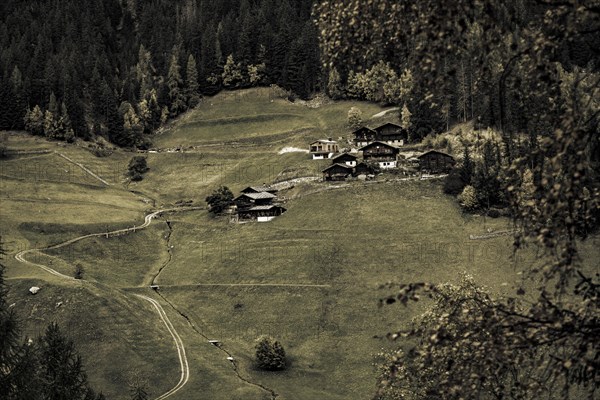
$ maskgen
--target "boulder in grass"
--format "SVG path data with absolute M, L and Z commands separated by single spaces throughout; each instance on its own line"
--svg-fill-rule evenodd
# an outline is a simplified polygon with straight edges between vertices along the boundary
M 38 293 L 40 289 L 40 287 L 34 286 L 32 286 L 29 290 L 30 293 L 34 295 Z

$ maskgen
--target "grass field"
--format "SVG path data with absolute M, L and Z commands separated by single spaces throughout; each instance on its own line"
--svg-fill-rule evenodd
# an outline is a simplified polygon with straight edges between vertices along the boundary
M 150 169 L 141 183 L 124 184 L 124 172 L 132 153 L 121 151 L 100 159 L 81 147 L 54 143 L 22 135 L 11 135 L 7 147 L 19 150 L 49 150 L 48 154 L 23 154 L 0 162 L 0 233 L 9 253 L 4 261 L 15 309 L 21 314 L 26 334 L 37 337 L 48 322 L 55 320 L 72 336 L 83 355 L 91 382 L 111 399 L 128 399 L 127 388 L 134 370 L 147 380 L 153 398 L 175 386 L 180 375 L 174 343 L 151 306 L 133 294 L 147 294 L 161 303 L 185 345 L 190 367 L 190 381 L 169 399 L 270 399 L 273 391 L 279 400 L 362 399 L 371 397 L 377 380 L 373 364 L 377 351 L 394 346 L 383 338 L 387 332 L 407 326 L 424 305 L 377 308 L 378 299 L 388 294 L 377 286 L 388 281 L 459 281 L 461 273 L 468 273 L 496 294 L 510 291 L 521 270 L 537 260 L 532 249 L 513 257 L 510 237 L 470 241 L 469 235 L 510 228 L 508 220 L 463 215 L 453 199 L 442 194 L 440 181 L 357 182 L 335 189 L 323 182 L 302 183 L 285 192 L 287 212 L 269 223 L 234 224 L 210 216 L 205 210 L 165 213 L 147 228 L 128 235 L 86 238 L 65 247 L 28 254 L 28 259 L 71 276 L 77 263 L 84 268 L 84 281 L 66 281 L 13 259 L 19 250 L 49 246 L 87 233 L 102 232 L 141 224 L 146 213 L 187 199 L 202 207 L 206 196 L 219 185 L 228 185 L 235 193 L 246 186 L 317 175 L 327 162 L 310 160 L 306 153 L 277 154 L 285 146 L 305 148 L 311 140 L 324 137 L 347 138 L 346 118 L 349 107 L 358 106 L 367 117 L 383 110 L 368 103 L 338 102 L 313 109 L 274 97 L 268 89 L 223 93 L 208 99 L 154 138 L 155 149 L 184 148 L 179 152 L 158 151 L 147 154 Z M 252 367 L 254 339 L 267 332 L 283 342 L 291 366 L 284 372 L 264 373 Z M 583 253 L 590 260 L 598 260 L 598 246 L 588 242 Z M 106 184 L 55 153 L 60 153 L 106 180 Z M 26 290 L 34 284 L 43 288 L 37 296 L 30 296 Z M 223 341 L 220 349 L 207 343 L 209 338 Z M 148 288 L 152 282 L 161 286 L 157 294 Z M 237 373 L 225 356 L 234 355 Z

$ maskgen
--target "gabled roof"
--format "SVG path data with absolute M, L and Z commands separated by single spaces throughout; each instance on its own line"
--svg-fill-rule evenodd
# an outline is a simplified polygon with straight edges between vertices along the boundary
M 250 186 L 240 191 L 242 192 L 240 193 L 251 193 L 270 192 L 276 192 L 277 190 L 273 188 L 265 186 Z
M 398 147 L 391 145 L 387 143 L 378 141 L 374 141 L 358 149 L 360 151 L 364 151 L 364 149 L 369 148 L 375 146 L 381 146 L 391 148 L 398 151 L 400 150 Z
M 356 135 L 358 133 L 365 130 L 369 131 L 373 133 L 375 133 L 375 130 L 371 128 L 364 126 L 363 126 L 352 132 L 352 133 Z
M 389 122 L 387 122 L 373 129 L 376 131 L 378 131 L 382 128 L 387 127 L 385 126 L 390 126 L 401 130 L 403 129 L 402 127 L 396 124 Z
M 332 162 L 335 163 L 337 162 L 335 160 L 343 158 L 345 158 L 349 157 L 355 160 L 357 159 L 357 156 L 349 153 L 343 153 L 339 155 L 338 155 L 333 158 L 332 157 Z
M 353 167 L 351 167 L 345 164 L 335 163 L 322 170 L 322 172 L 325 172 L 337 166 L 348 170 L 351 172 L 353 169 Z
M 310 145 L 314 144 L 315 143 L 335 144 L 337 144 L 337 142 L 333 140 L 322 139 L 318 139 L 310 143 Z
M 277 196 L 267 192 L 261 192 L 257 193 L 243 193 L 234 200 L 236 200 L 242 197 L 247 197 L 254 200 L 259 199 L 273 199 L 277 197 Z
M 429 154 L 437 153 L 438 154 L 454 159 L 454 157 L 446 153 L 440 151 L 434 150 L 430 150 L 416 157 L 419 159 Z

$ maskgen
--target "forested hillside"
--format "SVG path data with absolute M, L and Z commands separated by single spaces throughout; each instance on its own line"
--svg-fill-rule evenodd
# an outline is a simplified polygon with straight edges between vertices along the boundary
M 100 134 L 120 146 L 145 146 L 142 132 L 150 132 L 162 122 L 196 105 L 203 94 L 213 94 L 224 88 L 230 89 L 261 85 L 276 84 L 304 97 L 317 90 L 321 74 L 316 30 L 311 21 L 312 0 L 189 0 L 181 1 L 159 0 L 148 1 L 128 0 L 72 0 L 49 2 L 8 0 L 0 3 L 0 129 L 26 129 L 32 133 L 62 140 L 91 137 Z

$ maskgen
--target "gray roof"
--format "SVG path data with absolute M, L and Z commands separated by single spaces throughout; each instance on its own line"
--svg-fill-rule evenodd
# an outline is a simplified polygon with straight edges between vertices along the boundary
M 261 206 L 254 206 L 250 208 L 247 210 L 245 211 L 264 211 L 269 210 L 273 208 L 282 208 L 282 207 L 275 205 L 263 205 Z
M 318 143 L 316 142 L 331 144 L 336 144 L 337 142 L 333 140 L 320 139 L 315 141 L 314 141 L 309 144 L 311 144 Z
M 436 150 L 429 150 L 424 153 L 416 157 L 419 158 L 419 159 L 426 155 L 435 153 L 443 155 L 451 158 L 454 159 L 454 157 L 447 153 Z
M 264 186 L 250 186 L 242 190 L 245 190 L 243 191 L 250 189 L 256 192 L 263 192 L 276 191 L 276 189 L 270 187 Z
M 341 157 L 345 156 L 349 156 L 355 159 L 357 159 L 357 156 L 349 153 L 342 153 L 338 155 L 333 158 L 332 160 L 335 160 Z
M 248 198 L 255 199 L 272 199 L 278 197 L 268 192 L 260 192 L 258 193 L 244 193 L 237 197 L 239 198 L 243 196 L 250 197 Z
M 322 172 L 324 172 L 336 166 L 342 167 L 346 169 L 352 170 L 354 168 L 349 166 L 348 165 L 339 163 L 335 163 L 322 170 Z

